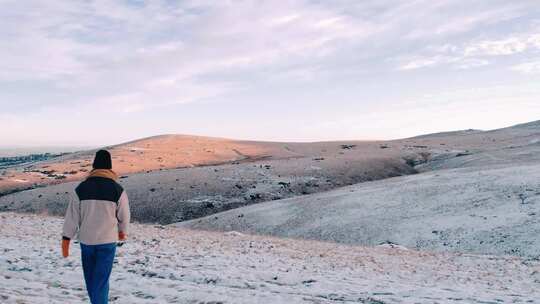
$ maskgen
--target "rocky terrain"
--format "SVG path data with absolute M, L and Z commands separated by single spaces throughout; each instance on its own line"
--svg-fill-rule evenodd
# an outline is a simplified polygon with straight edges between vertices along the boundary
M 128 243 L 118 248 L 111 280 L 110 303 L 155 303 L 230 304 L 247 303 L 364 303 L 373 304 L 398 303 L 537 303 L 540 296 L 540 263 L 534 260 L 499 256 L 484 256 L 465 254 L 420 252 L 390 245 L 369 248 L 328 243 L 245 235 L 240 233 L 205 232 L 168 227 L 134 224 Z M 73 243 L 70 257 L 64 260 L 60 255 L 59 233 L 62 222 L 61 218 L 46 216 L 0 213 L 1 232 L 0 237 L 0 302 L 8 304 L 35 303 L 88 303 L 83 281 L 79 247 Z

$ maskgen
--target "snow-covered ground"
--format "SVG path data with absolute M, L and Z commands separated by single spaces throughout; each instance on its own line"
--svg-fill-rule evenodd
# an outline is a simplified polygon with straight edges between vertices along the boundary
M 119 249 L 111 280 L 111 303 L 380 303 L 540 303 L 540 262 L 513 257 L 421 252 L 391 246 L 371 248 L 301 240 L 285 239 L 229 233 L 195 231 L 171 227 L 133 224 L 129 243 Z M 0 303 L 84 303 L 87 299 L 83 281 L 79 247 L 72 243 L 72 255 L 67 260 L 60 257 L 60 232 L 62 219 L 55 217 L 0 212 Z
M 174 224 L 183 228 L 222 231 L 235 231 L 247 233 L 328 241 L 363 246 L 375 246 L 385 242 L 397 243 L 416 250 L 447 251 L 476 254 L 511 255 L 540 259 L 540 160 L 523 164 L 509 164 L 453 169 L 446 169 L 358 184 L 326 192 L 257 204 L 227 211 L 202 218 Z

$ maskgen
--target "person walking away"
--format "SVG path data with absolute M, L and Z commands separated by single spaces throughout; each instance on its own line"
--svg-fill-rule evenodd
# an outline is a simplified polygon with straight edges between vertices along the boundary
M 109 279 L 112 269 L 117 242 L 126 240 L 130 219 L 130 211 L 128 197 L 124 189 L 115 181 L 119 178 L 112 169 L 112 162 L 110 153 L 105 150 L 100 150 L 96 153 L 93 165 L 93 169 L 87 178 L 77 186 L 75 190 L 76 196 L 69 203 L 66 211 L 62 235 L 62 254 L 64 258 L 68 258 L 70 241 L 77 235 L 80 243 L 83 270 L 87 291 L 92 304 L 108 304 L 109 284 Z

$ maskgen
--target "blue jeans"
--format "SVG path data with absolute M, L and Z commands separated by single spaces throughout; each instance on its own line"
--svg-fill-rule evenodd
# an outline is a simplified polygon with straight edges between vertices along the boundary
M 116 248 L 116 243 L 112 243 L 95 245 L 86 245 L 81 243 L 81 253 L 84 276 L 89 297 L 92 304 L 108 304 L 109 284 L 109 279 L 112 269 Z

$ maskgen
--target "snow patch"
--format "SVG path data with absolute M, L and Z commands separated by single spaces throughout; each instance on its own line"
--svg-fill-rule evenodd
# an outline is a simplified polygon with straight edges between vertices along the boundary
M 318 242 L 244 235 L 234 231 L 225 234 L 173 228 L 160 229 L 150 225 L 133 224 L 129 242 L 118 249 L 111 280 L 110 303 L 222 303 L 230 304 L 267 303 L 307 304 L 356 303 L 533 303 L 540 298 L 540 262 L 516 258 L 453 254 L 439 254 L 394 248 L 369 248 Z M 60 233 L 63 219 L 54 217 L 8 213 L 0 213 L 0 302 L 4 304 L 71 303 L 88 303 L 81 267 L 79 244 L 71 243 L 71 257 L 65 259 L 60 256 Z

